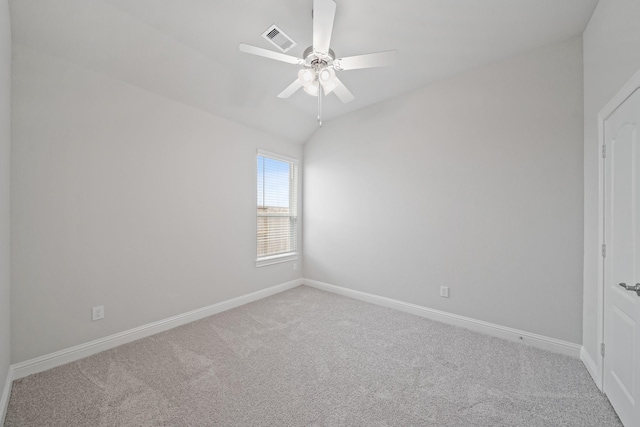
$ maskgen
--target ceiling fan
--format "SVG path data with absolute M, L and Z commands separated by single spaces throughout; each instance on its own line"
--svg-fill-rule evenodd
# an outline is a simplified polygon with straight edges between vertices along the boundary
M 395 61 L 396 51 L 392 50 L 341 58 L 336 59 L 334 51 L 330 48 L 330 44 L 336 8 L 336 3 L 332 0 L 313 0 L 313 44 L 304 51 L 302 59 L 300 58 L 242 43 L 239 46 L 239 51 L 300 66 L 297 79 L 281 92 L 277 97 L 288 98 L 301 88 L 310 95 L 318 97 L 318 121 L 321 126 L 321 104 L 322 92 L 327 95 L 333 92 L 344 104 L 352 101 L 356 98 L 336 76 L 336 71 L 342 71 L 393 65 Z

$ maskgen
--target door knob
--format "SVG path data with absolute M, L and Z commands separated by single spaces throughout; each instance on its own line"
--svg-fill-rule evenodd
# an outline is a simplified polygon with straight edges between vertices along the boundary
M 623 287 L 625 290 L 632 291 L 636 292 L 639 297 L 640 295 L 640 283 L 636 283 L 635 286 L 630 286 L 625 283 L 619 283 L 619 286 Z

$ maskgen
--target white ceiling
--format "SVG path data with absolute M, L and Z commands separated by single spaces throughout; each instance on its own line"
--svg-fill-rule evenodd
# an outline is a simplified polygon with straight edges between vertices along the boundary
M 260 36 L 274 22 L 299 44 L 287 53 L 299 57 L 312 42 L 311 0 L 12 0 L 10 4 L 14 42 L 211 113 L 302 143 L 316 131 L 317 100 L 300 91 L 285 101 L 275 96 L 297 77 L 296 66 L 242 53 L 237 49 L 240 42 L 276 50 Z M 393 67 L 339 72 L 339 77 L 357 98 L 345 106 L 332 94 L 323 101 L 323 119 L 327 120 L 447 77 L 545 45 L 566 40 L 582 33 L 598 0 L 337 0 L 337 10 L 331 46 L 339 57 L 393 49 L 398 50 L 398 64 Z

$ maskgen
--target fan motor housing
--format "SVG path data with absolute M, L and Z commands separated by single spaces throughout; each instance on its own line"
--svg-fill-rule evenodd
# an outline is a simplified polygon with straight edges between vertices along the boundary
M 312 66 L 317 67 L 323 67 L 331 64 L 335 59 L 335 55 L 334 51 L 330 48 L 327 55 L 320 57 L 313 51 L 313 46 L 308 46 L 310 47 L 306 48 L 303 54 L 303 57 L 306 63 Z

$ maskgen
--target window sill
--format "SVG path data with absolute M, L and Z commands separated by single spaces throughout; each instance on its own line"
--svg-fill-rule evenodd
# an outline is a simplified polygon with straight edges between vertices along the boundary
M 288 253 L 265 257 L 260 258 L 256 260 L 256 267 L 261 267 L 281 263 L 286 262 L 293 261 L 298 259 L 298 253 Z

